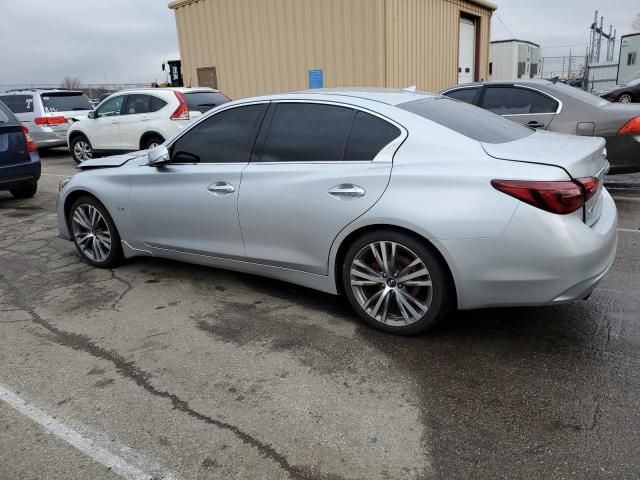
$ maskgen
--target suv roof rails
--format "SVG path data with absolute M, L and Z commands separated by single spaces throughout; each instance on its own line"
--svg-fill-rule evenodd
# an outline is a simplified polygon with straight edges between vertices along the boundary
M 5 93 L 23 91 L 30 91 L 34 92 L 41 91 L 81 91 L 81 89 L 73 89 L 58 87 L 45 88 L 39 87 L 30 87 L 28 88 L 20 88 L 7 90 L 0 93 Z

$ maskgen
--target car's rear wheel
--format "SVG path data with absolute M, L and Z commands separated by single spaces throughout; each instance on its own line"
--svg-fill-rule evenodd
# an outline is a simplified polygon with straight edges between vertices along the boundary
M 37 189 L 37 182 L 33 182 L 29 183 L 14 189 L 11 189 L 10 192 L 15 198 L 22 199 L 31 198 L 36 195 Z
M 78 164 L 90 159 L 93 158 L 93 150 L 91 144 L 85 136 L 81 135 L 73 138 L 70 143 L 70 148 L 74 161 Z
M 626 93 L 619 96 L 618 101 L 620 103 L 632 103 L 632 98 L 630 94 Z
M 398 334 L 413 334 L 421 332 L 433 326 L 446 315 L 453 303 L 453 291 L 446 268 L 441 259 L 426 245 L 411 236 L 395 231 L 380 231 L 366 234 L 354 241 L 346 253 L 342 268 L 342 279 L 344 291 L 354 309 L 370 324 L 379 329 Z
M 146 138 L 142 145 L 143 149 L 146 150 L 152 149 L 158 146 L 164 142 L 163 138 L 159 136 L 153 136 Z
M 102 268 L 110 268 L 120 263 L 123 257 L 119 234 L 111 217 L 104 206 L 95 198 L 88 196 L 83 196 L 76 200 L 71 207 L 69 214 L 69 222 L 73 240 L 80 255 L 90 264 Z

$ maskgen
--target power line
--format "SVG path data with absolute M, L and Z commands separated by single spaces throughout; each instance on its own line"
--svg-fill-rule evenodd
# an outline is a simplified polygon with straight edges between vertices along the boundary
M 515 38 L 515 36 L 502 20 L 498 15 L 497 12 L 494 12 L 494 15 L 502 25 L 505 28 L 512 38 Z

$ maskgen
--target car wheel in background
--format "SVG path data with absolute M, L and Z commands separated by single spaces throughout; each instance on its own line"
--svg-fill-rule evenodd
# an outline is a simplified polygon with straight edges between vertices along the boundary
M 36 194 L 37 190 L 37 182 L 32 182 L 27 184 L 11 190 L 10 189 L 10 193 L 16 198 L 21 199 L 32 198 Z
M 70 143 L 70 148 L 74 161 L 78 164 L 82 163 L 82 162 L 93 158 L 93 152 L 92 147 L 89 141 L 86 137 L 82 135 L 83 136 L 77 136 L 72 139 Z
M 453 291 L 446 267 L 438 255 L 421 242 L 408 235 L 393 231 L 380 231 L 363 235 L 352 244 L 346 253 L 342 268 L 342 280 L 345 293 L 354 309 L 370 324 L 379 329 L 393 333 L 407 335 L 421 332 L 433 326 L 446 315 L 453 303 Z
M 147 150 L 152 149 L 163 143 L 165 141 L 162 137 L 158 136 L 151 136 L 144 141 L 142 147 L 143 150 Z
M 80 255 L 91 265 L 102 268 L 112 268 L 123 260 L 122 248 L 119 235 L 111 217 L 104 206 L 96 198 L 89 196 L 82 196 L 74 202 L 69 212 L 69 223 L 73 240 Z
M 619 96 L 618 101 L 620 103 L 632 103 L 632 98 L 630 94 L 626 93 Z

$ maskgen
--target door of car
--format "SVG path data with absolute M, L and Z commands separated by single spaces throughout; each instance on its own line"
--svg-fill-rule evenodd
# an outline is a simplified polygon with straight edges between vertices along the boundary
M 559 109 L 559 102 L 552 97 L 538 90 L 523 86 L 513 85 L 488 85 L 484 89 L 479 100 L 479 106 L 492 112 L 527 126 L 539 129 L 547 129 Z
M 141 149 L 140 140 L 143 134 L 148 131 L 151 120 L 151 96 L 144 94 L 127 94 L 126 99 L 120 120 L 120 139 L 122 148 L 129 150 L 137 150 Z
M 400 127 L 374 114 L 335 104 L 284 101 L 273 102 L 265 118 L 251 163 L 243 172 L 241 192 L 239 200 L 239 214 L 247 259 L 253 262 L 327 275 L 329 250 L 339 232 L 373 206 L 382 195 L 388 183 L 392 166 L 393 154 L 402 141 L 404 134 Z
M 84 129 L 94 150 L 122 150 L 120 136 L 120 122 L 122 109 L 126 95 L 119 95 L 108 99 L 104 102 L 95 110 L 93 119 L 87 119 Z
M 269 103 L 255 103 L 225 109 L 199 122 L 176 139 L 169 147 L 171 163 L 163 167 L 141 166 L 131 180 L 131 205 L 133 216 L 139 231 L 140 240 L 153 249 L 178 251 L 185 253 L 233 258 L 244 257 L 244 248 L 238 218 L 238 197 L 242 172 L 248 164 L 259 128 Z

